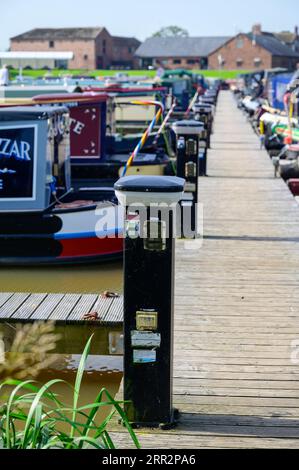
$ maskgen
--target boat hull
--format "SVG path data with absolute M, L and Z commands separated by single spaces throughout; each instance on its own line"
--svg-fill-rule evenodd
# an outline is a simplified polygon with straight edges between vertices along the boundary
M 42 229 L 31 234 L 28 230 L 27 233 L 9 233 L 1 234 L 0 265 L 12 265 L 16 266 L 33 265 L 43 265 L 97 263 L 113 259 L 121 259 L 123 251 L 123 244 L 122 229 L 123 225 L 122 212 L 120 207 L 111 203 L 103 203 L 77 209 L 56 210 L 52 217 L 61 222 L 55 225 L 60 229 L 53 233 L 43 233 Z M 27 216 L 23 215 L 23 221 Z

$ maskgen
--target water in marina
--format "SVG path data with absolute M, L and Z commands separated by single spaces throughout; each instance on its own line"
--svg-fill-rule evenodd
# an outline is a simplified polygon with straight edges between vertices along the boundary
M 119 262 L 94 264 L 89 265 L 40 267 L 0 267 L 0 290 L 3 292 L 44 292 L 51 293 L 55 292 L 68 293 L 99 293 L 105 290 L 110 290 L 118 292 L 122 292 L 122 262 L 118 261 Z
M 81 386 L 78 405 L 79 407 L 89 405 L 93 403 L 101 390 L 105 388 L 114 398 L 119 388 L 122 375 L 122 361 L 120 356 L 110 356 L 90 355 L 87 360 L 86 367 Z M 59 354 L 55 356 L 55 362 L 47 369 L 42 371 L 38 376 L 34 378 L 37 383 L 42 385 L 50 381 L 59 379 L 64 382 L 57 383 L 49 389 L 57 394 L 57 398 L 62 402 L 65 408 L 72 408 L 75 380 L 80 359 L 80 355 L 64 354 Z M 100 425 L 103 420 L 109 413 L 112 407 L 107 404 L 99 408 L 95 421 L 95 425 Z M 0 406 L 6 396 L 11 392 L 12 388 L 7 386 L 1 390 L 0 399 Z M 70 431 L 67 424 L 57 425 L 62 430 L 66 432 Z M 78 414 L 77 421 L 82 423 L 82 419 Z M 108 401 L 107 396 L 104 394 L 103 401 Z M 90 409 L 87 408 L 86 412 L 89 413 Z M 41 401 L 48 402 L 45 399 Z M 69 417 L 71 419 L 71 412 Z
M 94 334 L 90 353 L 80 395 L 80 404 L 90 404 L 104 386 L 114 397 L 118 390 L 122 375 L 122 356 L 109 356 L 109 333 L 120 332 L 120 328 L 110 328 L 88 325 L 79 325 L 57 326 L 56 330 L 60 336 L 56 351 L 59 355 L 58 362 L 51 368 L 43 371 L 38 378 L 39 382 L 43 383 L 54 378 L 62 378 L 70 383 L 74 383 L 75 377 L 80 356 L 89 337 Z M 0 267 L 0 291 L 23 292 L 100 293 L 107 289 L 116 292 L 122 292 L 122 262 L 118 262 L 97 264 L 97 265 L 39 267 L 23 267 Z M 9 351 L 14 336 L 15 325 L 1 324 L 0 331 L 4 335 L 5 350 Z M 67 385 L 57 385 L 56 390 L 61 396 L 64 402 L 70 404 L 72 399 L 72 391 Z M 111 411 L 108 407 L 104 407 L 98 417 L 98 422 Z

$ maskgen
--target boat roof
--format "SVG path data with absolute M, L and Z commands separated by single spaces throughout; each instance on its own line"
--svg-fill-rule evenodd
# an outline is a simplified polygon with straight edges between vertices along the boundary
M 90 90 L 94 92 L 103 92 L 108 94 L 111 93 L 117 93 L 121 94 L 132 93 L 150 93 L 150 94 L 161 91 L 167 91 L 167 88 L 162 86 L 154 87 L 150 85 L 148 86 L 135 87 L 137 86 L 129 87 L 123 87 L 116 84 L 115 85 L 111 85 L 107 87 L 102 87 L 102 88 L 91 86 L 83 89 Z
M 0 122 L 20 121 L 45 120 L 53 116 L 58 114 L 62 114 L 68 112 L 68 109 L 62 106 L 15 106 L 17 107 L 0 108 Z
M 170 78 L 171 76 L 178 77 L 182 77 L 186 76 L 191 77 L 195 74 L 190 71 L 191 70 L 179 69 L 176 69 L 172 70 L 165 70 L 162 76 L 162 80 L 165 78 Z
M 62 93 L 42 94 L 34 96 L 32 99 L 35 102 L 43 102 L 47 103 L 47 102 L 51 103 L 56 102 L 80 102 L 84 103 L 107 102 L 108 96 L 103 93 L 101 94 L 93 92 L 85 92 L 83 93 Z

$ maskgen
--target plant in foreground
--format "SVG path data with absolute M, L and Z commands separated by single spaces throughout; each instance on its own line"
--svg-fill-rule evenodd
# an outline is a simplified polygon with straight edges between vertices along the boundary
M 29 377 L 34 378 L 38 376 L 40 372 L 50 366 L 57 359 L 57 355 L 53 354 L 57 342 L 60 337 L 55 331 L 55 324 L 52 322 L 34 322 L 36 323 L 19 326 L 16 329 L 16 333 L 8 354 L 4 354 L 0 359 L 0 381 L 11 378 L 22 380 Z
M 94 402 L 83 406 L 78 405 L 80 390 L 86 362 L 89 353 L 92 336 L 87 343 L 81 358 L 73 388 L 73 401 L 72 406 L 66 406 L 51 389 L 56 383 L 64 383 L 71 386 L 61 379 L 56 379 L 49 381 L 41 387 L 36 386 L 32 380 L 23 381 L 12 379 L 5 380 L 0 385 L 0 395 L 6 394 L 9 389 L 8 395 L 3 405 L 0 405 L 0 449 L 47 449 L 51 448 L 78 449 L 86 448 L 109 449 L 116 448 L 107 428 L 115 413 L 119 416 L 127 430 L 135 446 L 139 448 L 139 442 L 122 408 L 123 402 L 116 401 L 105 388 L 100 391 Z M 99 425 L 95 421 L 98 411 L 107 406 L 111 407 L 109 414 Z M 4 401 L 2 396 L 1 403 Z

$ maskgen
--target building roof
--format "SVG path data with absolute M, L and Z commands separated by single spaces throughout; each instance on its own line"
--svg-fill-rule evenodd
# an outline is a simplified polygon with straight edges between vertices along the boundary
M 262 32 L 264 33 L 253 36 L 252 32 L 247 35 L 251 40 L 255 40 L 257 45 L 267 50 L 274 56 L 295 57 L 299 57 L 299 53 L 295 51 L 289 46 L 284 43 L 277 37 L 273 33 L 268 33 Z
M 138 47 L 141 43 L 139 40 L 134 37 L 128 37 L 116 36 L 112 36 L 113 42 L 116 45 L 122 45 L 133 46 Z
M 231 38 L 222 36 L 220 37 L 168 37 L 164 38 L 160 37 L 152 37 L 147 39 L 140 45 L 135 54 L 140 57 L 144 58 L 159 57 L 206 57 L 213 51 L 230 39 Z
M 42 60 L 46 59 L 53 60 L 70 60 L 74 58 L 74 53 L 68 51 L 64 52 L 58 51 L 60 52 L 51 52 L 19 51 L 13 51 L 9 52 L 0 52 L 0 59 L 33 59 Z
M 296 50 L 297 42 L 294 43 L 293 47 L 284 43 L 279 38 L 275 33 L 262 32 L 261 34 L 256 34 L 250 33 L 246 34 L 244 33 L 240 33 L 234 37 L 230 38 L 222 44 L 221 44 L 209 53 L 209 55 L 213 54 L 219 49 L 228 43 L 236 37 L 242 35 L 246 35 L 251 41 L 255 40 L 257 45 L 265 49 L 270 52 L 273 56 L 294 57 L 298 58 L 299 54 Z
M 89 27 L 87 28 L 36 28 L 11 38 L 11 40 L 43 40 L 76 39 L 94 39 L 105 29 L 101 27 Z

